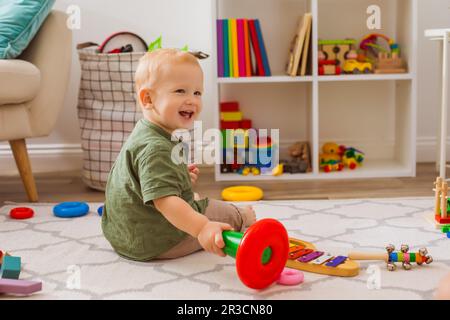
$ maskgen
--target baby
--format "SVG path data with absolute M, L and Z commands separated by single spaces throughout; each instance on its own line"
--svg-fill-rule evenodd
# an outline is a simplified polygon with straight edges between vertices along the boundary
M 202 110 L 203 72 L 197 60 L 192 54 L 174 49 L 159 49 L 146 54 L 140 60 L 135 76 L 135 82 L 138 100 L 143 113 L 143 119 L 139 120 L 120 152 L 110 172 L 106 188 L 106 197 L 102 219 L 102 229 L 105 236 L 117 253 L 126 258 L 141 261 L 181 257 L 202 249 L 224 257 L 222 231 L 227 230 L 242 231 L 255 222 L 256 218 L 251 206 L 240 208 L 221 201 L 194 197 L 192 186 L 198 178 L 199 170 L 195 165 L 188 166 L 184 163 L 171 160 L 172 149 L 180 142 L 171 140 L 173 132 L 177 129 L 190 129 Z

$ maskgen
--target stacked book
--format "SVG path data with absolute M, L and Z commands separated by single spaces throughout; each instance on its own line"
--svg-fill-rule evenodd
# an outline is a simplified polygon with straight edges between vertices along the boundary
M 217 19 L 217 39 L 218 77 L 237 77 L 260 76 L 270 76 L 271 74 L 269 63 L 260 24 L 259 19 L 237 19 L 233 18 L 229 19 Z
M 289 54 L 289 58 L 286 69 L 286 73 L 291 76 L 303 76 L 307 73 L 308 60 L 310 57 L 309 51 L 311 46 L 310 46 L 312 27 L 312 17 L 311 13 L 305 13 L 300 19 L 294 38 L 292 42 Z

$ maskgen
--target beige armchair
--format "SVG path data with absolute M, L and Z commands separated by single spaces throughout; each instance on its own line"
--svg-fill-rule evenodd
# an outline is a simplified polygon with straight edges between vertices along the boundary
M 57 11 L 52 11 L 49 15 L 32 41 L 19 58 L 11 60 L 0 60 L 0 141 L 9 141 L 18 169 L 28 197 L 29 201 L 34 202 L 38 201 L 38 195 L 28 156 L 25 139 L 29 138 L 46 136 L 50 134 L 55 125 L 58 114 L 63 105 L 69 79 L 72 54 L 72 32 L 66 25 L 67 14 Z

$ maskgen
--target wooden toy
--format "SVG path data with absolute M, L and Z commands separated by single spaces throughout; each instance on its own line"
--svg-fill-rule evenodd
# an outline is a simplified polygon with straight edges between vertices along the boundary
M 1 278 L 6 279 L 19 279 L 19 277 L 21 269 L 21 259 L 20 257 L 10 256 L 4 256 L 0 270 Z
M 369 62 L 361 62 L 357 60 L 353 59 L 347 59 L 349 60 L 345 60 L 345 61 L 342 68 L 344 73 L 349 74 L 358 74 L 363 73 L 367 74 L 372 72 L 373 70 L 372 64 Z
M 243 119 L 242 116 L 242 112 L 238 111 L 236 112 L 221 112 L 220 114 L 221 120 L 226 121 L 240 121 Z
M 395 262 L 402 262 L 402 265 L 405 270 L 411 270 L 411 262 L 415 262 L 419 265 L 422 265 L 423 263 L 430 264 L 434 259 L 429 255 L 426 248 L 422 248 L 417 252 L 409 253 L 409 245 L 401 245 L 400 251 L 395 252 L 395 247 L 391 244 L 386 247 L 387 253 L 378 253 L 356 252 L 352 252 L 348 255 L 350 259 L 357 260 L 384 260 L 387 264 L 387 268 L 390 272 L 396 270 Z
M 350 277 L 358 275 L 359 271 L 359 264 L 349 258 L 342 256 L 335 256 L 321 251 L 317 251 L 314 245 L 305 241 L 293 238 L 289 238 L 289 242 L 291 246 L 287 262 L 286 263 L 286 267 L 309 272 L 335 276 Z
M 26 207 L 18 207 L 11 209 L 9 214 L 12 219 L 29 219 L 29 218 L 33 217 L 34 213 L 33 209 Z
M 262 289 L 274 283 L 279 277 L 285 266 L 288 255 L 289 248 L 287 231 L 281 223 L 274 219 L 261 219 L 248 228 L 244 234 L 232 231 L 225 231 L 222 233 L 225 244 L 223 251 L 228 255 L 236 259 L 236 265 L 237 273 L 241 281 L 247 286 L 254 289 Z
M 336 60 L 319 60 L 319 66 L 318 71 L 319 75 L 340 75 L 341 73 L 341 69 L 338 65 L 338 61 Z
M 10 279 L 0 279 L 0 293 L 19 294 L 24 295 L 28 295 L 42 290 L 42 282 L 24 280 Z
M 395 73 L 405 73 L 406 69 L 404 60 L 400 56 L 400 50 L 398 44 L 392 39 L 382 34 L 373 33 L 365 36 L 362 40 L 360 44 L 360 48 L 366 52 L 374 57 L 375 64 L 375 68 L 374 73 L 380 74 Z M 380 39 L 384 39 L 388 45 L 388 50 L 382 46 L 377 42 Z
M 436 225 L 438 228 L 442 227 L 446 224 L 450 224 L 450 218 L 448 214 L 450 210 L 450 205 L 448 197 L 448 185 L 447 181 L 440 177 L 437 177 L 435 183 L 434 182 L 435 188 L 433 189 L 435 192 L 435 203 L 434 216 Z
M 319 50 L 323 52 L 325 56 L 325 60 L 336 60 L 336 66 L 342 66 L 344 62 L 347 58 L 347 54 L 352 50 L 352 46 L 356 44 L 356 40 L 352 39 L 347 39 L 343 40 L 319 40 L 318 44 L 319 46 Z

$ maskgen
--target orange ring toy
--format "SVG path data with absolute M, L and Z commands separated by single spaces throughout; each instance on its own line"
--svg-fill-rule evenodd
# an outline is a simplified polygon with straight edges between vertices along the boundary
M 262 219 L 253 224 L 244 234 L 238 248 L 236 256 L 236 267 L 238 275 L 242 282 L 247 286 L 254 289 L 261 289 L 267 287 L 278 279 L 285 266 L 288 257 L 289 247 L 289 241 L 287 232 L 283 225 L 278 221 L 274 219 Z M 263 252 L 269 246 L 271 250 L 270 260 L 264 265 L 262 261 Z

